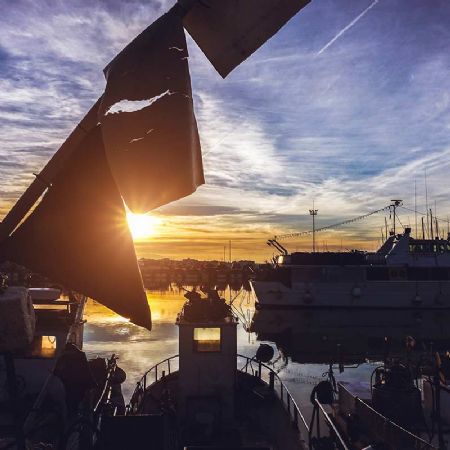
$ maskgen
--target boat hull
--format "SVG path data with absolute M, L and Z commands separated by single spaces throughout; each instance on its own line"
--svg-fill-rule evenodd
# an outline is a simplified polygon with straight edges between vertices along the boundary
M 308 281 L 294 282 L 289 286 L 279 281 L 256 281 L 251 281 L 251 287 L 256 299 L 257 307 L 296 307 L 312 309 L 317 308 L 362 309 L 450 309 L 450 281 L 413 281 L 409 280 L 401 281 Z

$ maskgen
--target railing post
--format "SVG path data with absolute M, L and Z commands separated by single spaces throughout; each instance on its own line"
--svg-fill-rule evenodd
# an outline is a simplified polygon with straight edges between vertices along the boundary
M 275 374 L 273 371 L 270 371 L 269 374 L 269 386 L 271 390 L 274 390 Z
M 158 381 L 158 365 L 156 365 L 155 368 L 155 381 Z
M 171 373 L 171 360 L 169 357 L 168 362 L 168 372 L 170 376 Z
M 282 403 L 283 401 L 283 385 L 284 384 L 280 383 L 280 396 Z
M 258 368 L 259 372 L 259 378 L 261 378 L 262 374 L 262 364 L 260 360 L 259 363 L 259 370 Z

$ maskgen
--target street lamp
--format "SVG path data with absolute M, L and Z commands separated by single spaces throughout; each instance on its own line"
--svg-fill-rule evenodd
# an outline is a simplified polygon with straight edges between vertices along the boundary
M 310 208 L 309 212 L 312 217 L 313 225 L 313 252 L 315 252 L 315 217 L 318 213 L 318 209 L 311 209 Z M 314 202 L 313 204 L 313 208 L 314 208 Z

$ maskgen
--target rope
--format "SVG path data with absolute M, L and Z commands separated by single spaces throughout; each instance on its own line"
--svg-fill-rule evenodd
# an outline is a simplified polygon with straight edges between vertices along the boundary
M 316 233 L 319 232 L 331 229 L 361 220 L 378 213 L 389 210 L 391 209 L 392 205 L 389 205 L 382 208 L 368 213 L 360 216 L 337 223 L 319 228 L 315 230 Z M 286 239 L 306 235 L 312 234 L 314 230 L 307 230 L 307 231 L 278 235 L 273 238 L 277 240 L 282 239 Z

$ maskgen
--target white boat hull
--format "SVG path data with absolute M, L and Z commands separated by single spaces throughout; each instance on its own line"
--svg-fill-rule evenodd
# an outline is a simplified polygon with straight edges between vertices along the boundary
M 257 307 L 283 307 L 332 308 L 371 309 L 409 309 L 413 308 L 440 309 L 450 309 L 450 281 L 360 281 L 356 282 L 348 281 L 331 281 L 293 282 L 290 287 L 279 281 L 251 281 L 251 287 L 256 297 Z

